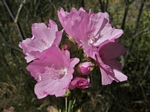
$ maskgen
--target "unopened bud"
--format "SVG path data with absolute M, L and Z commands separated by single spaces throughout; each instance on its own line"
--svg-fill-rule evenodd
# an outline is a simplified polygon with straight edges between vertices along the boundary
M 91 67 L 94 65 L 90 62 L 86 62 L 79 64 L 78 68 L 78 72 L 82 74 L 83 75 L 88 75 L 90 73 L 91 69 Z
M 62 50 L 68 50 L 68 46 L 67 45 L 63 45 L 62 48 Z
M 73 90 L 75 87 L 76 89 L 76 87 L 81 89 L 88 88 L 90 81 L 90 79 L 88 78 L 79 77 L 75 77 L 72 81 L 69 86 L 69 89 Z

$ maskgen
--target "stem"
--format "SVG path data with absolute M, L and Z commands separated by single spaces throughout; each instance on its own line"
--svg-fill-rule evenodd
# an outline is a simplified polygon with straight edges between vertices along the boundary
M 132 33 L 133 37 L 130 43 L 129 47 L 125 56 L 124 64 L 125 63 L 126 65 L 126 62 L 132 49 L 132 47 L 134 44 L 136 38 L 134 38 L 138 28 L 140 22 L 139 22 L 141 17 L 144 5 L 146 1 L 147 0 L 143 0 L 141 3 L 141 5 L 139 9 L 138 15 L 135 23 L 135 27 Z
M 104 1 L 100 0 L 99 0 L 100 8 L 103 13 L 104 11 Z
M 71 100 L 69 101 L 68 112 L 71 112 L 73 101 Z
M 62 112 L 60 108 L 58 112 Z
M 10 16 L 11 16 L 12 20 L 15 21 L 14 15 L 13 14 L 6 1 L 4 0 L 3 1 L 3 2 L 5 6 L 8 11 Z M 16 23 L 15 23 L 17 28 L 20 35 L 21 40 L 25 39 L 22 32 L 20 25 L 17 21 Z M 18 14 L 18 16 L 19 16 L 19 15 Z
M 65 112 L 67 112 L 67 107 L 68 109 L 67 104 L 67 97 L 65 97 Z
M 12 12 L 9 7 L 5 0 L 3 0 L 3 2 L 5 6 L 9 13 L 9 14 L 13 20 L 14 22 L 14 18 L 15 19 L 13 14 L 12 13 Z
M 128 4 L 127 0 L 126 1 L 126 6 L 124 12 L 124 14 L 122 22 L 121 29 L 123 29 L 124 30 L 126 19 L 128 13 L 129 7 L 129 2 Z
M 25 0 L 21 3 L 16 16 L 14 20 L 15 24 L 16 23 L 18 22 L 18 18 L 21 10 L 23 6 L 26 2 L 26 0 Z

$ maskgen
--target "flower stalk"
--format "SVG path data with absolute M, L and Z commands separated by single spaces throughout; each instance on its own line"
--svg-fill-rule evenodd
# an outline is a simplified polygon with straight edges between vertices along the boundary
M 73 104 L 72 106 L 73 102 L 72 100 L 69 100 L 68 111 L 68 112 L 72 112 L 72 108 Z
M 68 112 L 68 104 L 67 97 L 65 97 L 65 112 Z

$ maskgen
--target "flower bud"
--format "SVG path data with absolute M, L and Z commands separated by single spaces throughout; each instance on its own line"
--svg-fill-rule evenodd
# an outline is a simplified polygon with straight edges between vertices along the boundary
M 85 63 L 81 63 L 78 67 L 78 72 L 82 74 L 83 75 L 88 75 L 90 73 L 91 69 L 90 70 L 91 66 L 92 66 L 94 65 L 90 62 L 83 62 Z
M 89 82 L 90 84 L 90 79 L 89 78 L 75 77 L 72 81 L 69 86 L 69 89 L 73 90 L 73 89 L 77 87 L 78 88 L 85 89 L 83 88 L 88 88 Z
M 68 46 L 67 45 L 63 45 L 62 48 L 62 50 L 68 50 Z

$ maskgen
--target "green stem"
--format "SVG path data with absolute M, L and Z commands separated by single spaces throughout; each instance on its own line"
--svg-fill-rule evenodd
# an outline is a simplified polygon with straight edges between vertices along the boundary
M 67 110 L 68 107 L 67 104 L 68 106 L 67 101 L 67 97 L 65 97 L 65 112 L 67 112 L 68 108 Z
M 59 111 L 60 112 L 62 112 L 60 108 Z
M 71 112 L 73 101 L 71 100 L 69 101 L 68 112 Z

